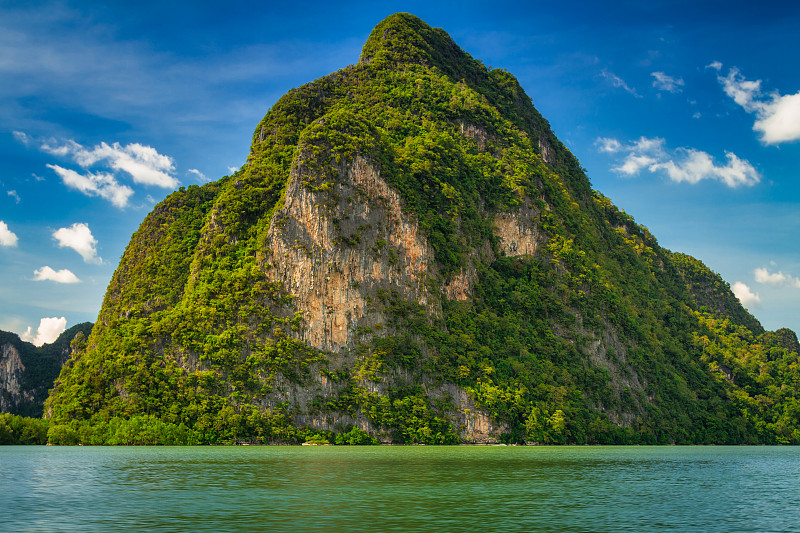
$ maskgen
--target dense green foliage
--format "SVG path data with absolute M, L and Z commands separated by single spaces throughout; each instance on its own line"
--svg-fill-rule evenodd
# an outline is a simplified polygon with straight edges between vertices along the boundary
M 48 421 L 38 418 L 25 417 L 8 413 L 0 413 L 0 445 L 42 445 L 47 444 L 48 428 L 49 426 Z
M 429 387 L 453 383 L 505 430 L 504 440 L 549 443 L 800 443 L 796 380 L 797 343 L 792 334 L 766 333 L 732 295 L 727 285 L 698 260 L 662 249 L 649 231 L 592 189 L 576 158 L 558 141 L 511 74 L 475 62 L 444 33 L 409 15 L 397 14 L 378 25 L 366 43 L 359 63 L 292 91 L 280 99 L 256 128 L 247 164 L 234 175 L 208 185 L 179 190 L 154 209 L 134 235 L 110 285 L 98 323 L 84 351 L 66 365 L 49 400 L 51 440 L 66 443 L 169 443 L 254 442 L 369 443 L 376 437 L 352 425 L 325 432 L 295 421 L 305 414 L 317 418 L 360 417 L 393 442 L 443 444 L 461 441 L 455 398 L 430 395 Z M 308 190 L 328 194 L 357 156 L 373 162 L 402 199 L 404 210 L 415 219 L 435 254 L 429 288 L 441 306 L 440 316 L 387 290 L 377 294 L 375 303 L 391 320 L 379 331 L 363 331 L 363 341 L 344 354 L 322 352 L 298 340 L 304 325 L 286 288 L 268 278 L 265 249 L 292 174 L 300 177 Z M 496 215 L 526 212 L 543 235 L 535 255 L 505 257 L 493 225 Z M 447 300 L 441 288 L 469 264 L 477 273 L 469 300 Z M 324 380 L 334 393 L 314 397 L 307 414 L 282 393 Z M 387 232 L 376 243 L 374 253 L 394 257 L 393 236 Z M 362 239 L 358 232 L 340 235 L 339 246 L 355 246 Z
M 702 262 L 686 254 L 672 253 L 671 258 L 690 292 L 692 298 L 701 311 L 713 314 L 724 315 L 735 323 L 743 326 L 756 333 L 763 333 L 764 331 L 760 323 L 743 308 L 731 290 L 730 285 L 717 274 L 709 270 Z
M 108 417 L 97 416 L 87 419 L 78 419 L 65 423 L 51 423 L 46 433 L 48 442 L 57 445 L 197 445 L 222 443 L 229 444 L 245 443 L 250 444 L 278 443 L 297 444 L 316 438 L 324 438 L 327 443 L 330 437 L 312 429 L 299 430 L 290 425 L 287 420 L 263 415 L 255 410 L 234 412 L 231 407 L 222 409 L 214 418 L 206 417 L 189 427 L 183 423 L 168 422 L 151 414 L 138 414 L 128 417 Z
M 168 423 L 152 415 L 135 415 L 129 418 L 97 418 L 85 420 L 73 420 L 68 423 L 52 424 L 46 419 L 26 417 L 0 412 L 0 445 L 174 445 L 231 444 L 244 443 L 251 444 L 278 443 L 297 444 L 305 442 L 320 444 L 353 445 L 371 445 L 378 444 L 377 440 L 358 427 L 343 428 L 339 433 L 309 429 L 298 430 L 283 421 L 269 420 L 255 411 L 245 418 L 231 417 L 231 412 L 219 416 L 211 428 L 198 426 L 189 428 L 183 424 Z M 240 437 L 246 434 L 247 438 Z

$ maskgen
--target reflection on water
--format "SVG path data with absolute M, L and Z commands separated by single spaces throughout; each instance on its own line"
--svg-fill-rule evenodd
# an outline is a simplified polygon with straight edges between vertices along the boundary
M 0 530 L 8 531 L 574 531 L 792 531 L 800 525 L 800 451 L 796 448 L 692 447 L 268 447 L 108 448 L 0 447 Z

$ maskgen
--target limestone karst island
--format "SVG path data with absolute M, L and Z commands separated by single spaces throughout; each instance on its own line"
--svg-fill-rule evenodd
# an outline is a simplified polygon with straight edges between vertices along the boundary
M 10 334 L 1 337 L 3 411 L 45 419 L 37 426 L 52 444 L 367 443 L 604 443 L 800 443 L 798 341 L 792 330 L 766 331 L 741 305 L 726 282 L 695 258 L 660 247 L 655 236 L 594 189 L 576 157 L 559 141 L 511 72 L 488 68 L 465 52 L 445 33 L 408 14 L 394 14 L 374 27 L 357 63 L 286 93 L 255 127 L 248 159 L 238 172 L 206 185 L 179 189 L 154 208 L 131 239 L 109 286 L 96 323 L 62 338 L 48 371 L 35 366 L 32 347 Z

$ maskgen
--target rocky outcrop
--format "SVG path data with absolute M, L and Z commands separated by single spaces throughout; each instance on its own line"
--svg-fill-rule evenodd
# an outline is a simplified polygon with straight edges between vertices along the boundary
M 391 293 L 398 298 L 419 302 L 434 316 L 442 312 L 426 285 L 433 261 L 433 251 L 421 232 L 417 221 L 402 210 L 400 197 L 381 176 L 379 168 L 364 158 L 358 156 L 352 164 L 340 170 L 340 179 L 317 186 L 304 182 L 300 168 L 294 170 L 288 188 L 284 207 L 276 212 L 267 235 L 267 273 L 293 295 L 293 304 L 306 321 L 300 338 L 316 348 L 333 352 L 352 345 L 357 331 L 385 324 L 387 318 L 375 302 L 380 292 Z
M 0 412 L 14 412 L 16 406 L 23 400 L 32 400 L 33 396 L 31 392 L 24 390 L 22 383 L 22 379 L 25 368 L 19 351 L 16 346 L 10 343 L 0 344 Z
M 547 238 L 540 229 L 538 212 L 528 200 L 518 211 L 514 212 L 501 213 L 494 218 L 495 234 L 499 240 L 499 248 L 502 254 L 509 257 L 528 255 L 534 255 L 541 244 L 545 242 Z
M 323 430 L 340 431 L 344 427 L 355 426 L 375 436 L 383 443 L 395 442 L 391 431 L 377 426 L 362 412 L 353 413 L 321 411 L 314 407 L 315 400 L 321 398 L 333 398 L 339 394 L 342 386 L 331 380 L 323 373 L 317 373 L 314 379 L 301 384 L 278 375 L 275 381 L 271 396 L 263 404 L 264 408 L 273 409 L 282 404 L 289 404 L 295 407 L 296 413 L 291 420 L 299 427 L 308 426 Z M 448 403 L 451 407 L 448 414 L 454 429 L 463 443 L 474 444 L 497 444 L 502 434 L 508 431 L 508 426 L 491 418 L 486 411 L 476 406 L 475 401 L 468 392 L 452 383 L 435 383 L 431 381 L 424 381 L 423 388 L 426 396 L 434 401 L 442 401 Z M 393 385 L 409 381 L 409 376 L 400 371 L 391 373 L 376 381 L 364 379 L 358 381 L 358 385 L 370 393 L 386 396 Z

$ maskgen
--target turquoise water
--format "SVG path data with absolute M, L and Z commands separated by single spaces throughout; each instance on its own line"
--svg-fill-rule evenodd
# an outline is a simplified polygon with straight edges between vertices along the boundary
M 134 448 L 92 447 L 0 447 L 0 531 L 27 532 L 50 531 L 281 531 L 304 532 L 373 531 L 544 531 L 563 532 L 612 531 L 800 531 L 800 449 L 785 447 L 380 447 L 244 447 Z

